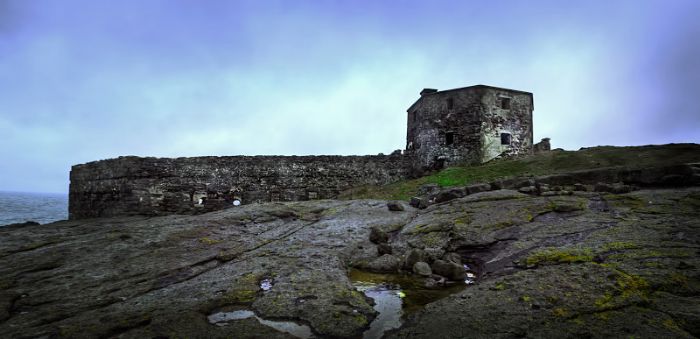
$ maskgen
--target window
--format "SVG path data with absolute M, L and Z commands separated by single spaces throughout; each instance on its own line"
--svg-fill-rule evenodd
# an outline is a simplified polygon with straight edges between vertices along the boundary
M 450 145 L 454 144 L 454 133 L 452 132 L 447 132 L 445 136 L 446 145 Z
M 509 133 L 501 133 L 501 144 L 504 145 L 510 145 L 511 143 L 511 134 Z
M 416 122 L 417 121 L 418 111 L 414 111 L 413 114 L 413 122 Z
M 309 191 L 307 192 L 308 196 L 309 201 L 310 200 L 314 200 L 318 199 L 318 193 L 314 191 Z
M 502 99 L 501 97 L 501 108 L 504 109 L 510 109 L 511 107 L 511 100 L 512 99 L 503 97 Z
M 454 101 L 453 98 L 448 98 L 447 101 L 447 109 L 453 109 L 454 105 Z

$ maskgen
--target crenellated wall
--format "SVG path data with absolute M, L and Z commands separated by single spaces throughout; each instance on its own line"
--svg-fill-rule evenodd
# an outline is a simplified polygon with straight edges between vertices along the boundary
M 231 205 L 235 198 L 244 203 L 275 201 L 291 201 L 334 198 L 338 193 L 351 187 L 368 184 L 381 185 L 407 178 L 411 172 L 412 158 L 404 155 L 380 155 L 376 156 L 244 156 L 180 158 L 124 157 L 87 163 L 73 166 L 70 174 L 69 219 L 126 215 L 159 215 L 179 213 L 188 214 L 220 209 Z

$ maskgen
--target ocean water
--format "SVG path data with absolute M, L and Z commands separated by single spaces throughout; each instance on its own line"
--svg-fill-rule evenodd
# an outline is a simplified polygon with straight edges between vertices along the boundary
M 28 221 L 34 221 L 43 224 L 61 220 L 66 220 L 68 217 L 68 194 L 6 192 L 0 191 L 0 226 L 16 223 L 20 223 Z

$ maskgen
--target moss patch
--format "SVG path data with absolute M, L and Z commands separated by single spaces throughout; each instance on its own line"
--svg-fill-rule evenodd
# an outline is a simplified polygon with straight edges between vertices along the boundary
M 576 263 L 589 262 L 593 260 L 594 254 L 590 249 L 568 248 L 549 248 L 547 249 L 539 250 L 532 253 L 525 259 L 525 264 L 529 267 L 535 267 L 540 265 L 551 264 Z
M 577 151 L 555 151 L 514 159 L 498 160 L 477 166 L 465 166 L 451 167 L 430 175 L 417 179 L 398 182 L 382 186 L 365 186 L 352 189 L 342 193 L 340 199 L 366 199 L 364 198 L 406 200 L 416 195 L 418 188 L 425 184 L 434 183 L 444 187 L 461 186 L 477 183 L 489 182 L 498 179 L 517 176 L 535 176 L 569 172 L 579 170 L 621 166 L 632 168 L 641 168 L 664 165 L 680 164 L 700 161 L 700 146 L 692 144 L 671 144 L 669 145 L 660 145 L 629 147 L 619 147 L 605 146 L 589 148 Z

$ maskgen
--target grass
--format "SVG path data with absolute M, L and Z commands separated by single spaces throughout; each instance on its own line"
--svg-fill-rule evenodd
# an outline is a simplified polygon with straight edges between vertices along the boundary
M 517 176 L 536 176 L 590 169 L 621 166 L 633 168 L 639 168 L 687 163 L 692 162 L 700 162 L 700 145 L 694 144 L 670 144 L 666 145 L 633 146 L 627 147 L 602 146 L 582 149 L 578 151 L 554 151 L 542 154 L 507 160 L 498 160 L 478 166 L 463 166 L 451 167 L 418 179 L 402 181 L 382 186 L 362 186 L 344 192 L 340 195 L 340 199 L 363 199 L 406 200 L 416 195 L 419 187 L 426 184 L 437 184 L 442 187 L 464 186 L 470 184 L 488 182 L 498 179 Z

